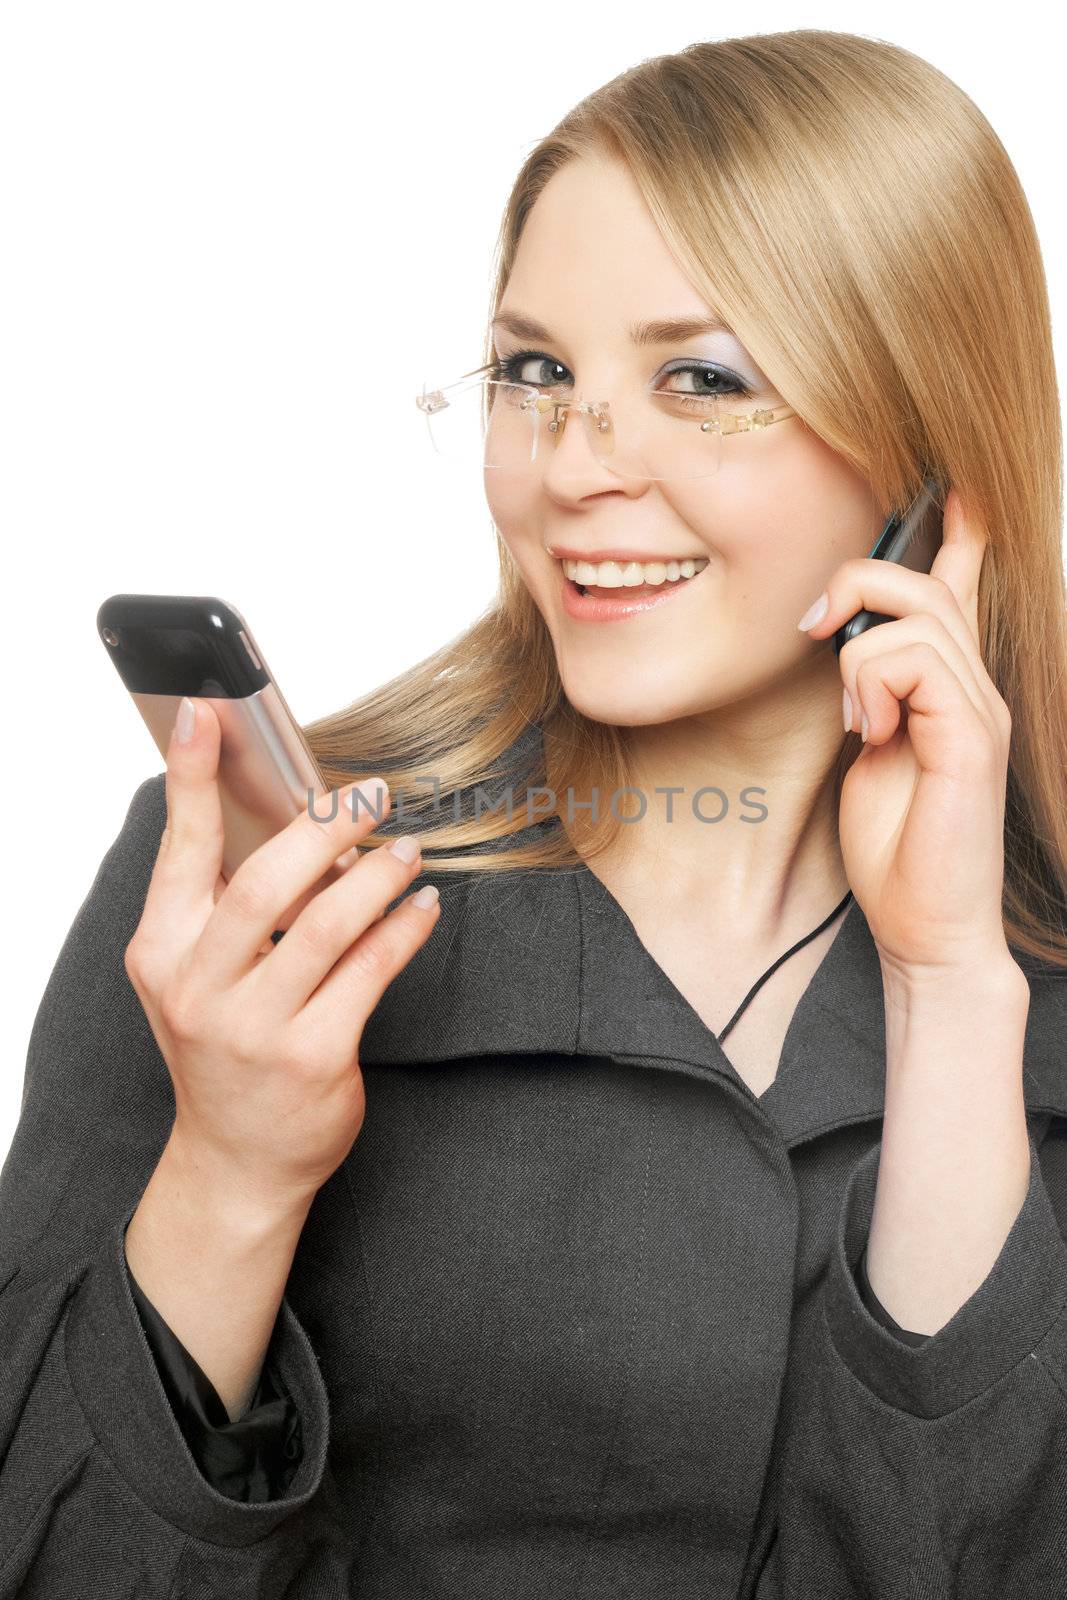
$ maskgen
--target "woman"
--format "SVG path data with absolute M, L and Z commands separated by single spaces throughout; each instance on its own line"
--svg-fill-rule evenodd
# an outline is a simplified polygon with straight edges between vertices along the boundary
M 1067 1523 L 1067 1242 L 1067 998 L 1064 629 L 1059 425 L 1044 282 L 1030 215 L 1005 151 L 969 99 L 924 61 L 878 40 L 806 30 L 713 42 L 642 63 L 581 102 L 524 162 L 505 215 L 486 371 L 493 403 L 481 435 L 482 381 L 422 397 L 437 441 L 460 452 L 477 436 L 502 562 L 498 602 L 465 636 L 348 711 L 307 730 L 329 777 L 374 805 L 372 773 L 408 806 L 387 833 L 364 808 L 295 822 L 221 885 L 216 718 L 189 701 L 161 776 L 144 783 L 62 950 L 33 1031 L 22 1119 L 3 1176 L 4 1594 L 138 1592 L 321 1595 L 1027 1596 L 1060 1594 Z M 876 533 L 931 468 L 946 485 L 943 545 L 929 574 L 869 559 Z M 283 911 L 354 841 L 365 856 L 270 945 Z M 887 618 L 834 652 L 833 635 L 863 608 Z M 441 897 L 415 906 L 405 892 L 422 867 Z M 428 775 L 457 816 L 417 799 Z M 377 848 L 405 836 L 437 856 Z M 508 783 L 519 808 L 485 810 Z

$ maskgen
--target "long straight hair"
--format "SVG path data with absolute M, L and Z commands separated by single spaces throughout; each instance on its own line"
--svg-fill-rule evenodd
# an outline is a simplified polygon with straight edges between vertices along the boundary
M 580 101 L 527 156 L 516 178 L 500 224 L 483 361 L 496 359 L 489 325 L 507 286 L 526 218 L 550 177 L 575 158 L 606 155 L 624 161 L 676 260 L 803 421 L 861 474 L 886 508 L 909 500 L 929 463 L 955 488 L 988 541 L 978 599 L 982 660 L 1013 718 L 1005 814 L 1004 934 L 1018 950 L 1067 969 L 1067 634 L 1062 541 L 1062 439 L 1046 282 L 1034 222 L 1014 166 L 988 121 L 960 88 L 927 61 L 891 43 L 847 33 L 801 29 L 697 44 L 638 63 Z M 331 785 L 381 773 L 422 835 L 426 865 L 439 872 L 571 868 L 609 846 L 624 825 L 617 814 L 580 811 L 562 828 L 563 796 L 622 791 L 633 781 L 624 729 L 591 721 L 567 702 L 544 621 L 497 529 L 499 588 L 493 602 L 470 628 L 385 685 L 304 729 Z M 561 798 L 543 819 L 491 811 L 438 824 L 442 804 L 500 780 L 504 752 L 534 722 L 542 727 L 543 755 L 523 776 Z M 862 743 L 848 733 L 835 766 L 834 799 Z M 433 803 L 422 786 L 430 766 L 440 786 Z

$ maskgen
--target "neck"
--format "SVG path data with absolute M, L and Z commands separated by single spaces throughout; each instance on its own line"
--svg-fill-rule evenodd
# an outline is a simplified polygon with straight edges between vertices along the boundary
M 692 717 L 624 730 L 634 772 L 632 782 L 647 802 L 643 818 L 623 826 L 618 842 L 590 864 L 606 883 L 635 899 L 653 898 L 666 916 L 682 919 L 712 912 L 716 925 L 733 927 L 748 944 L 774 946 L 791 929 L 794 940 L 829 915 L 849 889 L 839 844 L 833 774 L 843 738 L 838 696 L 808 682 L 804 695 L 791 695 L 789 702 L 736 705 Z

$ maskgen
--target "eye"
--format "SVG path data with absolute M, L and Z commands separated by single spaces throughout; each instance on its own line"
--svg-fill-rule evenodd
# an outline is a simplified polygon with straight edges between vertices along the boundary
M 489 376 L 495 380 L 523 384 L 539 388 L 557 388 L 562 386 L 564 380 L 557 375 L 568 372 L 567 368 L 553 358 L 535 350 L 521 350 L 494 363 Z M 532 374 L 528 371 L 528 367 L 532 368 Z
M 692 379 L 692 383 L 663 391 L 669 393 L 705 397 L 729 396 L 738 398 L 751 396 L 752 390 L 744 381 L 728 370 L 706 363 L 686 362 L 671 368 L 664 376 Z
M 668 369 L 662 377 L 686 380 L 658 392 L 700 398 L 724 397 L 747 398 L 754 392 L 740 377 L 728 370 L 707 362 L 690 360 Z M 527 384 L 532 387 L 558 389 L 573 381 L 567 367 L 543 352 L 527 349 L 497 360 L 491 367 L 489 376 L 499 381 Z

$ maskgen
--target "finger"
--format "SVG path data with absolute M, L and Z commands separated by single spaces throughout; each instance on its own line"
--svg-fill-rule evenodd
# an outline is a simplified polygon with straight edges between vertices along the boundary
M 294 901 L 316 884 L 333 861 L 371 831 L 389 813 L 390 799 L 387 785 L 377 777 L 356 781 L 305 808 L 291 822 L 251 853 L 237 868 L 199 937 L 195 960 L 204 963 L 212 983 L 227 986 L 248 971 Z
M 165 935 L 188 925 L 191 919 L 201 925 L 212 909 L 214 887 L 221 870 L 224 840 L 222 809 L 217 780 L 222 730 L 215 712 L 201 699 L 185 699 L 168 743 L 166 781 L 167 821 L 145 900 L 145 928 Z
M 302 1025 L 309 1027 L 317 1038 L 336 1026 L 351 1027 L 353 1018 L 366 1019 L 377 1005 L 386 989 L 430 935 L 441 914 L 439 898 L 429 908 L 415 904 L 418 890 L 409 895 L 386 916 L 372 924 L 338 963 L 308 1001 L 302 1013 Z
M 976 635 L 961 610 L 954 591 L 934 573 L 920 573 L 894 563 L 868 558 L 857 558 L 841 563 L 827 582 L 828 607 L 822 618 L 805 631 L 813 638 L 826 639 L 863 609 L 899 619 L 913 613 L 926 613 L 937 617 L 961 650 L 968 656 L 976 675 L 982 674 L 991 685 L 979 649 Z
M 988 541 L 986 536 L 966 514 L 960 492 L 954 486 L 946 497 L 943 519 L 943 542 L 933 562 L 931 573 L 947 585 L 955 597 L 975 645 L 979 647 L 978 608 L 978 592 L 981 572 Z
M 992 716 L 985 691 L 975 678 L 970 659 L 959 647 L 938 618 L 925 614 L 913 614 L 868 630 L 848 641 L 841 650 L 838 660 L 844 686 L 848 691 L 852 705 L 851 731 L 859 730 L 864 707 L 859 687 L 859 674 L 864 664 L 882 655 L 912 643 L 924 643 L 933 647 L 957 677 L 982 721 L 992 723 Z
M 417 850 L 418 840 L 404 835 L 389 846 L 368 851 L 359 862 L 334 883 L 319 891 L 297 916 L 266 962 L 259 964 L 257 983 L 269 984 L 270 1006 L 290 1018 L 300 1011 L 331 970 L 368 928 L 385 915 L 387 906 L 401 894 L 422 868 L 421 852 Z M 408 862 L 394 847 L 416 845 L 416 855 Z
M 985 770 L 991 760 L 1000 756 L 994 732 L 973 706 L 960 681 L 936 649 L 922 641 L 877 656 L 862 665 L 857 687 L 869 720 L 867 747 L 889 742 L 899 725 L 902 702 L 908 707 L 907 734 L 922 769 L 954 777 L 979 766 Z

